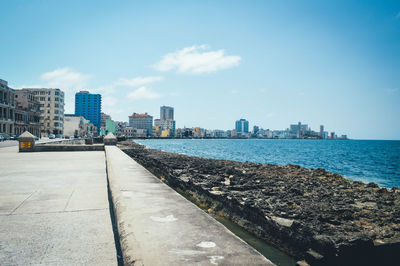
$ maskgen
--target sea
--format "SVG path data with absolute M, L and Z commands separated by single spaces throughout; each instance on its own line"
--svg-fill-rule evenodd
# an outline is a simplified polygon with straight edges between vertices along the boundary
M 387 188 L 400 187 L 400 141 L 380 140 L 306 140 L 284 139 L 150 139 L 148 140 L 136 140 L 136 142 L 143 144 L 150 148 L 157 149 L 169 152 L 201 157 L 245 162 L 264 163 L 281 165 L 292 164 L 299 165 L 310 169 L 323 168 L 330 172 L 337 173 L 353 181 L 372 182 Z

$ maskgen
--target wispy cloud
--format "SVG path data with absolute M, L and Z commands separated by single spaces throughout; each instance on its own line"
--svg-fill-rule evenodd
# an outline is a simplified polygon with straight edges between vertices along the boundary
M 130 79 L 123 78 L 119 79 L 116 83 L 116 85 L 121 86 L 137 87 L 160 81 L 163 80 L 163 77 L 159 76 L 149 76 L 147 77 L 137 77 Z
M 89 80 L 93 77 L 90 75 L 81 73 L 74 70 L 68 67 L 58 68 L 52 71 L 46 72 L 40 75 L 39 79 L 40 83 L 39 84 L 18 86 L 17 88 L 58 88 L 65 92 L 65 113 L 73 113 L 74 109 L 74 93 L 87 87 Z
M 237 66 L 241 62 L 241 57 L 236 55 L 232 56 L 225 55 L 225 51 L 223 49 L 214 51 L 209 51 L 210 47 L 207 45 L 203 45 L 197 46 L 186 47 L 180 50 L 164 55 L 160 61 L 154 65 L 154 68 L 159 71 L 165 72 L 166 71 L 175 70 L 179 73 L 187 73 L 196 74 L 213 72 Z
M 146 87 L 141 87 L 136 90 L 128 94 L 128 98 L 132 100 L 147 99 L 157 99 L 161 97 L 161 94 L 157 93 Z
M 230 91 L 232 92 L 230 93 L 235 94 L 239 94 L 239 90 L 235 89 Z
M 52 87 L 59 88 L 66 91 L 81 89 L 86 86 L 88 81 L 91 77 L 90 75 L 80 73 L 68 67 L 59 68 L 49 72 L 43 73 L 39 78 L 45 83 L 46 87 Z
M 396 16 L 397 19 L 400 19 L 400 12 L 398 12 Z

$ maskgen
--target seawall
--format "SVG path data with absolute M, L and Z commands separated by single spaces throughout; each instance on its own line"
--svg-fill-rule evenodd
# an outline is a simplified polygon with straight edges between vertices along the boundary
M 372 183 L 351 182 L 339 175 L 327 172 L 323 169 L 312 170 L 293 165 L 280 166 L 274 165 L 247 163 L 199 158 L 153 150 L 132 142 L 124 142 L 120 147 L 129 155 L 170 186 L 201 202 L 209 207 L 209 212 L 217 212 L 262 239 L 271 243 L 300 260 L 305 259 L 310 265 L 393 265 L 400 250 L 400 195 L 395 190 L 389 191 Z

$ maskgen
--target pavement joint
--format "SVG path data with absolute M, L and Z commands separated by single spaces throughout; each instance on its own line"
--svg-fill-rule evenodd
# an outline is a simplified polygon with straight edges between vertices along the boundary
M 49 214 L 62 213 L 69 213 L 84 212 L 99 211 L 108 210 L 108 208 L 100 208 L 98 209 L 90 209 L 78 210 L 64 211 L 60 211 L 44 212 L 22 213 L 11 214 L 1 215 L 0 216 L 6 216 L 31 215 Z
M 64 212 L 65 212 L 67 208 L 73 194 L 75 190 L 73 190 L 70 195 L 66 204 L 64 208 Z
M 33 192 L 25 199 L 9 214 L 7 215 L 13 215 L 13 214 L 17 209 L 23 205 L 25 201 L 29 199 L 32 195 L 36 193 L 38 191 L 35 191 Z

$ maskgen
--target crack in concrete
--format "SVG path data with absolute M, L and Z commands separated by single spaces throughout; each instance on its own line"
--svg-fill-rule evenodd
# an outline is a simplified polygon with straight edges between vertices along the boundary
M 10 213 L 7 215 L 13 215 L 13 214 L 18 208 L 22 206 L 25 201 L 29 199 L 32 195 L 36 193 L 38 191 L 35 191 L 33 192 L 25 199 Z
M 68 205 L 71 199 L 74 192 L 74 190 L 73 190 L 70 195 L 66 204 L 63 211 L 66 211 Z

